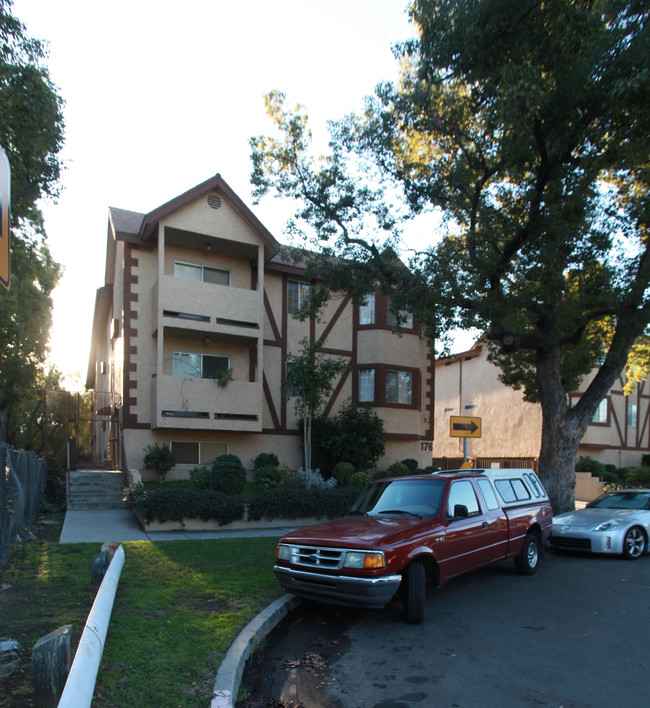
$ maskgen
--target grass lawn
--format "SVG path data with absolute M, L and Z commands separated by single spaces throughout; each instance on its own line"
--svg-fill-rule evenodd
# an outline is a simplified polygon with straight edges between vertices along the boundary
M 125 564 L 120 578 L 95 691 L 92 708 L 157 706 L 192 707 L 209 706 L 218 665 L 236 635 L 258 612 L 283 593 L 272 572 L 276 538 L 214 540 L 124 543 Z M 0 683 L 0 706 L 16 708 L 36 705 L 32 692 L 31 649 L 39 638 L 65 624 L 73 624 L 73 652 L 95 597 L 90 585 L 90 563 L 102 544 L 63 544 L 39 540 L 13 548 L 12 562 L 2 577 L 0 596 L 0 635 L 18 640 L 22 644 L 20 669 Z

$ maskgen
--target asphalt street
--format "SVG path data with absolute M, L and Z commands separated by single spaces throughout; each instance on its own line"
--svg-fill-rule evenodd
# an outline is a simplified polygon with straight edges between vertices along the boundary
M 552 706 L 556 708 L 646 708 L 650 691 L 650 556 L 631 562 L 614 557 L 597 557 L 548 553 L 534 577 L 517 576 L 508 561 L 456 578 L 441 589 L 428 589 L 425 623 L 416 626 L 404 624 L 401 603 L 394 602 L 383 610 L 365 610 L 307 603 L 283 621 L 249 662 L 241 686 L 248 698 L 237 703 L 238 708 L 259 708 L 270 706 L 293 708 L 485 708 Z

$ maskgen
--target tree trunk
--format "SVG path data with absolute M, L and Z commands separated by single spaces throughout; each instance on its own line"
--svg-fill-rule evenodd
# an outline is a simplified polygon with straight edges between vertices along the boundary
M 310 490 L 311 484 L 311 430 L 312 418 L 310 414 L 304 417 L 304 423 L 303 428 L 304 436 L 303 440 L 304 450 L 305 476 L 306 488 Z
M 539 475 L 548 493 L 555 514 L 575 510 L 575 467 L 579 445 L 600 403 L 624 367 L 625 360 L 621 359 L 614 365 L 603 366 L 573 407 L 569 408 L 569 400 L 561 378 L 560 349 L 538 349 L 536 359 L 537 381 L 543 419 L 541 445 L 539 460 Z

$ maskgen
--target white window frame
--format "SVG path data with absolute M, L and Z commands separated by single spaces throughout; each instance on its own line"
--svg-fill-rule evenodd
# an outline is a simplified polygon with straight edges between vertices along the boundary
M 287 284 L 287 309 L 289 314 L 293 314 L 297 313 L 303 304 L 306 297 L 309 293 L 311 288 L 310 284 L 301 281 L 289 280 Z M 292 292 L 295 288 L 295 292 Z
M 226 370 L 230 369 L 230 357 L 228 356 L 211 354 L 198 354 L 190 352 L 175 352 L 173 354 L 173 376 L 176 376 L 186 378 L 212 378 L 212 376 L 205 376 L 204 371 L 205 373 L 204 357 L 210 357 L 218 359 L 223 359 L 227 362 L 227 366 L 222 368 Z M 196 369 L 199 373 L 198 374 L 188 373 L 177 373 L 177 361 L 180 366 L 180 357 L 195 357 L 200 363 L 200 368 Z
M 231 286 L 231 271 L 228 269 L 185 261 L 175 260 L 174 263 L 174 277 L 187 280 L 206 283 L 216 285 Z M 210 280 L 206 280 L 205 276 L 206 270 L 225 274 L 227 277 L 227 283 L 214 283 Z M 200 271 L 201 278 L 188 278 L 180 274 L 181 270 L 177 270 L 177 266 L 184 267 L 195 268 Z

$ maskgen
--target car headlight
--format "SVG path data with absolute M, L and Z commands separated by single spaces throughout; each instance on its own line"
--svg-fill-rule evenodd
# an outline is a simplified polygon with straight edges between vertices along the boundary
M 616 527 L 620 524 L 621 519 L 611 519 L 600 524 L 593 529 L 596 531 L 605 531 L 610 530 Z
M 361 569 L 380 569 L 385 567 L 385 561 L 384 554 L 380 552 L 372 552 L 348 551 L 344 561 L 343 567 Z

